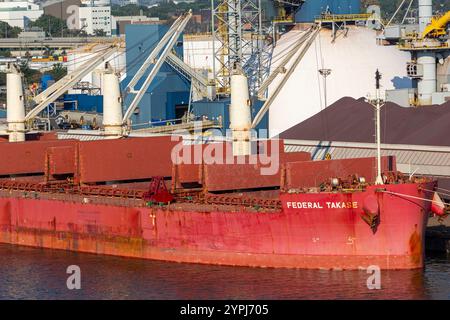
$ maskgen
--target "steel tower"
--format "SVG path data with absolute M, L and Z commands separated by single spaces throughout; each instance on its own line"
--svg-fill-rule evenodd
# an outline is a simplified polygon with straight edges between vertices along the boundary
M 213 73 L 217 83 L 217 93 L 220 95 L 228 95 L 230 90 L 230 78 L 233 71 L 239 64 L 247 75 L 250 82 L 250 91 L 254 92 L 264 75 L 261 66 L 262 53 L 264 46 L 266 37 L 263 28 L 261 5 L 261 0 L 211 0 L 212 16 L 213 64 Z

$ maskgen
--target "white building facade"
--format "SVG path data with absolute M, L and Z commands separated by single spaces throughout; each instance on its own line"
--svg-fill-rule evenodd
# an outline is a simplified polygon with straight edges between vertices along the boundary
M 110 6 L 111 4 L 111 0 L 81 0 L 81 2 L 83 5 L 90 6 Z
M 111 9 L 108 5 L 104 7 L 77 7 L 77 21 L 75 24 L 75 28 L 80 30 L 84 30 L 87 34 L 91 35 L 95 34 L 95 30 L 100 30 L 104 31 L 107 36 L 111 36 Z
M 111 3 L 115 5 L 124 6 L 132 4 L 134 5 L 138 5 L 140 4 L 139 0 L 111 0 Z
M 18 27 L 23 29 L 27 26 L 30 21 L 35 21 L 43 14 L 43 10 L 40 9 L 39 5 L 26 1 L 9 1 L 7 2 L 0 2 L 0 20 L 7 23 L 13 27 Z

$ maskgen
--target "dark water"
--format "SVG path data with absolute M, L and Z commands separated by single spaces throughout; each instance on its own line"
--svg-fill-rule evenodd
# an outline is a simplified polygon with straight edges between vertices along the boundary
M 364 271 L 332 271 L 248 268 L 226 267 L 171 263 L 74 253 L 54 250 L 45 250 L 7 245 L 0 245 L 0 299 L 450 299 L 450 257 L 444 256 L 427 257 L 425 270 L 381 271 L 381 290 L 368 290 L 366 283 L 369 275 Z M 66 284 L 67 277 L 66 270 L 69 265 L 78 265 L 81 269 L 81 290 L 68 290 Z

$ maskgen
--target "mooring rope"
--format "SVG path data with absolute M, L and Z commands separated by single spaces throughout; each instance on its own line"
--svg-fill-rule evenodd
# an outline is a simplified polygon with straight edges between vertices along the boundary
M 437 187 L 436 189 L 446 191 L 444 192 L 449 192 L 450 194 L 450 190 L 442 188 Z
M 435 192 L 441 195 L 450 196 L 450 193 L 440 192 L 432 190 L 426 189 L 421 189 L 424 191 L 431 192 Z M 436 188 L 439 189 L 441 188 Z
M 443 203 L 436 201 L 432 200 L 418 197 L 405 194 L 398 193 L 389 191 L 382 191 L 383 193 L 394 194 L 392 195 L 402 196 L 407 198 L 411 198 L 413 199 L 426 201 L 430 202 L 440 205 Z M 445 207 L 445 204 L 444 205 Z

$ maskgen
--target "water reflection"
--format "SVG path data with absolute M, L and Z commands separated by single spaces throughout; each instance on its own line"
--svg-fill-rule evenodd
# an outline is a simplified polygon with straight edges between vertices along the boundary
M 428 257 L 425 270 L 382 271 L 381 277 L 382 290 L 368 290 L 366 282 L 369 275 L 364 271 L 339 271 L 243 268 L 170 263 L 83 254 L 0 245 L 0 299 L 7 299 L 450 299 L 449 272 L 450 260 L 446 257 Z M 66 269 L 71 264 L 80 265 L 82 273 L 82 289 L 71 291 L 66 288 Z

